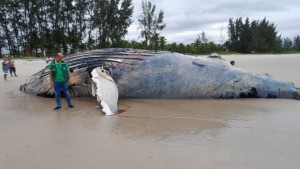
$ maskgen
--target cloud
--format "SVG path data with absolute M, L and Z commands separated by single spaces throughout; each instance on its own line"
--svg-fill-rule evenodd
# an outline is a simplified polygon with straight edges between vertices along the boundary
M 166 0 L 151 0 L 152 3 L 156 5 L 157 12 L 162 9 L 165 13 L 165 17 L 164 20 L 167 26 L 162 32 L 161 34 L 167 38 L 168 42 L 188 43 L 192 43 L 203 30 L 206 34 L 209 40 L 217 43 L 221 43 L 221 29 L 223 29 L 222 34 L 227 36 L 227 26 L 229 18 L 249 17 L 250 20 L 261 20 L 265 17 L 271 22 L 273 22 L 277 27 L 278 32 L 284 37 L 292 38 L 297 35 L 300 35 L 300 21 L 300 15 L 298 14 L 300 10 L 300 1 L 288 0 L 283 1 L 279 0 L 254 0 L 250 1 L 240 0 L 189 0 L 185 1 L 179 0 L 174 0 L 170 1 Z M 132 39 L 138 40 L 139 35 L 137 18 L 141 13 L 141 6 L 142 0 L 132 0 L 135 6 L 134 8 L 133 23 L 129 29 L 129 32 L 125 39 L 133 40 Z

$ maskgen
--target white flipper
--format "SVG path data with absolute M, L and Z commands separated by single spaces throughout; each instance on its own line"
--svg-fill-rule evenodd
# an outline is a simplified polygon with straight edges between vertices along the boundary
M 117 105 L 118 99 L 118 95 L 119 95 L 117 87 L 113 79 L 108 75 L 104 69 L 100 68 L 95 68 L 92 72 L 92 82 L 93 80 L 92 89 L 92 95 L 97 97 L 97 100 L 100 105 L 101 103 L 102 109 L 103 107 L 102 111 L 107 115 L 112 115 L 118 111 L 118 107 Z

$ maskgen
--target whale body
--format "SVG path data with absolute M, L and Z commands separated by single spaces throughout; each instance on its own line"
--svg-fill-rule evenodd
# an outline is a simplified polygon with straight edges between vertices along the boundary
M 95 50 L 69 55 L 63 58 L 69 65 L 71 72 L 71 76 L 72 86 L 70 86 L 70 92 L 72 96 L 80 97 L 85 96 L 92 96 L 91 85 L 92 87 L 91 72 L 96 68 L 101 67 L 114 81 L 118 90 L 119 98 L 153 98 L 176 99 L 215 98 L 275 98 L 296 99 L 298 96 L 296 87 L 290 82 L 283 82 L 261 74 L 254 73 L 241 69 L 232 66 L 227 62 L 221 59 L 199 57 L 195 57 L 182 54 L 164 51 L 135 50 L 135 49 L 111 49 L 105 49 Z M 49 84 L 49 73 L 48 66 L 30 77 L 20 88 L 24 92 L 40 96 L 50 97 L 54 97 L 54 90 Z

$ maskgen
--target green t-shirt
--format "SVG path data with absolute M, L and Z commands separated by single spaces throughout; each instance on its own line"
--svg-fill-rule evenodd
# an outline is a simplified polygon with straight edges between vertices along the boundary
M 57 63 L 55 60 L 56 71 L 56 75 L 54 79 L 52 80 L 55 82 L 66 82 L 67 80 L 64 76 L 62 68 L 63 67 L 61 62 Z M 69 67 L 67 63 L 64 64 L 66 64 L 65 66 L 66 70 L 64 71 L 68 71 L 69 69 Z M 54 71 L 50 68 L 52 67 L 50 66 L 49 65 L 49 70 Z M 50 64 L 51 66 L 51 62 Z

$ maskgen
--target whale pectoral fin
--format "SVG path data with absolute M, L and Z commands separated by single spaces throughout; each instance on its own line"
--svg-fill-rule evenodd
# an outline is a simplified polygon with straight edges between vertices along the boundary
M 102 107 L 102 111 L 107 115 L 112 115 L 116 113 L 117 113 L 118 109 L 117 102 L 118 104 L 118 95 L 119 95 L 117 87 L 113 79 L 108 75 L 104 69 L 100 68 L 96 68 L 91 72 L 92 76 L 93 86 L 92 84 L 93 95 L 97 97 L 98 104 L 99 103 Z

